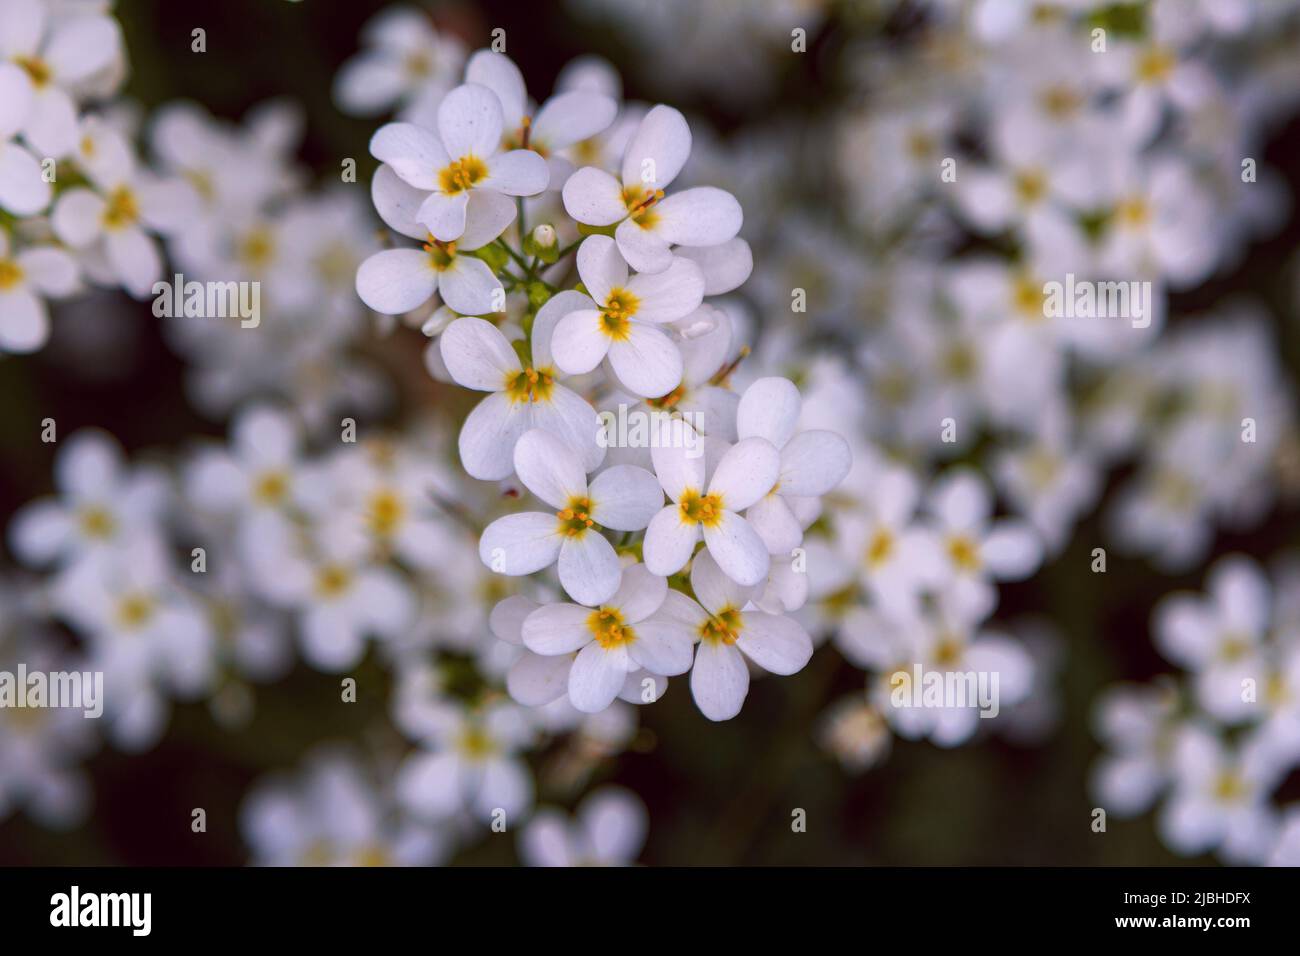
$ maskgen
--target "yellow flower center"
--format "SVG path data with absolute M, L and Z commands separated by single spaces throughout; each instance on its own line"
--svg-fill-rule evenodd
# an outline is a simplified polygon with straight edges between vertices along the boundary
M 1239 775 L 1231 771 L 1223 771 L 1217 775 L 1214 787 L 1214 795 L 1220 802 L 1234 802 L 1245 796 L 1247 792 L 1247 787 Z
M 635 633 L 632 627 L 624 623 L 622 615 L 618 609 L 610 607 L 601 607 L 591 613 L 588 618 L 588 627 L 599 646 L 607 650 L 634 643 Z
M 485 178 L 488 172 L 486 164 L 479 158 L 469 155 L 453 162 L 439 172 L 439 184 L 442 191 L 447 194 L 456 194 L 470 189 L 478 182 Z
M 532 403 L 539 401 L 549 401 L 554 384 L 554 372 L 550 368 L 534 369 L 530 367 L 507 376 L 504 392 L 515 402 L 525 401 Z
M 15 63 L 26 72 L 34 85 L 38 87 L 46 85 L 52 77 L 52 73 L 48 65 L 39 58 L 20 56 L 14 59 Z
M 268 229 L 262 228 L 256 228 L 243 237 L 237 247 L 237 258 L 243 263 L 252 268 L 257 269 L 263 268 L 271 262 L 275 253 L 275 244 L 272 235 Z
M 894 537 L 887 529 L 881 528 L 876 531 L 868 546 L 866 556 L 867 564 L 871 567 L 877 567 L 886 561 L 894 551 L 895 545 Z
M 1169 51 L 1159 47 L 1153 47 L 1143 52 L 1137 63 L 1137 76 L 1140 81 L 1147 82 L 1160 82 L 1169 76 L 1176 64 L 1176 59 Z
M 1040 98 L 1041 105 L 1045 112 L 1058 119 L 1064 119 L 1074 114 L 1081 105 L 1081 99 L 1075 91 L 1067 86 L 1053 86 L 1044 91 Z
M 739 609 L 728 606 L 707 618 L 699 627 L 698 632 L 701 640 L 710 643 L 734 644 L 740 635 L 743 625 L 743 621 Z
M 556 513 L 559 520 L 559 531 L 569 537 L 580 537 L 589 529 L 594 528 L 595 524 L 590 516 L 591 506 L 589 498 L 571 498 L 566 507 Z
M 936 645 L 934 653 L 934 660 L 937 666 L 942 668 L 955 667 L 962 661 L 962 645 L 960 641 L 950 636 L 945 636 Z
M 10 259 L 0 259 L 0 290 L 8 290 L 18 285 L 23 277 L 23 271 L 16 262 Z
M 699 523 L 711 527 L 716 527 L 721 521 L 724 509 L 722 497 L 717 494 L 702 495 L 694 489 L 688 489 L 680 498 L 679 507 L 682 523 L 687 524 Z
M 367 522 L 372 532 L 379 536 L 389 536 L 397 530 L 405 515 L 405 505 L 399 496 L 391 490 L 385 489 L 377 492 L 370 498 L 367 514 Z
M 138 594 L 132 594 L 122 598 L 118 604 L 116 616 L 119 626 L 125 630 L 134 630 L 144 625 L 152 616 L 154 609 L 154 601 L 146 595 Z
M 1033 320 L 1041 320 L 1045 317 L 1043 308 L 1045 296 L 1042 285 L 1028 276 L 1020 276 L 1015 279 L 1012 292 L 1013 305 L 1024 317 Z
M 953 535 L 948 540 L 948 552 L 951 560 L 958 568 L 968 571 L 977 571 L 981 565 L 977 545 L 972 539 L 964 535 Z
M 664 190 L 656 190 L 652 191 L 643 186 L 637 185 L 625 187 L 622 192 L 622 197 L 628 212 L 629 217 L 644 228 L 651 228 L 658 220 L 657 214 L 652 211 L 654 205 L 665 197 Z
M 446 270 L 454 261 L 456 254 L 456 242 L 442 242 L 429 235 L 428 240 L 423 246 L 424 251 L 429 255 L 431 265 L 434 270 L 440 272 Z
M 468 757 L 478 759 L 486 758 L 496 751 L 496 745 L 492 738 L 480 728 L 474 727 L 466 730 L 460 739 L 459 746 L 461 751 Z
M 638 311 L 640 303 L 638 298 L 628 290 L 621 288 L 614 288 L 610 292 L 602 309 L 602 328 L 611 339 L 626 340 L 630 333 L 630 319 Z
M 1116 219 L 1125 226 L 1138 227 L 1145 225 L 1150 220 L 1150 211 L 1146 201 L 1139 197 L 1133 197 L 1121 201 L 1117 206 L 1115 212 Z
M 253 483 L 252 496 L 258 503 L 270 505 L 279 503 L 284 497 L 288 489 L 288 478 L 282 471 L 268 471 L 261 474 Z
M 133 193 L 126 187 L 119 187 L 109 195 L 102 217 L 105 227 L 112 229 L 124 228 L 136 222 L 139 216 L 138 206 Z
M 319 596 L 325 598 L 331 598 L 336 597 L 346 591 L 351 582 L 351 575 L 346 568 L 335 564 L 328 564 L 319 569 L 316 576 L 316 591 Z
M 1017 196 L 1022 204 L 1029 206 L 1038 203 L 1046 193 L 1047 184 L 1046 177 L 1040 172 L 1036 170 L 1026 170 L 1017 174 L 1014 179 L 1014 185 Z
M 83 535 L 89 538 L 107 539 L 115 533 L 116 523 L 111 513 L 98 506 L 88 506 L 81 511 L 79 517 L 79 524 Z

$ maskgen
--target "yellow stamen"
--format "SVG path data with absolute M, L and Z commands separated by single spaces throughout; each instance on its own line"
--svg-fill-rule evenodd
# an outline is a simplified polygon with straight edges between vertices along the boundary
M 140 216 L 137 202 L 133 194 L 128 187 L 119 187 L 110 194 L 102 216 L 103 223 L 106 228 L 113 229 L 123 228 L 136 222 Z
M 702 641 L 710 643 L 722 643 L 728 645 L 734 644 L 740 635 L 743 625 L 743 620 L 738 609 L 728 606 L 707 618 L 699 627 L 698 632 Z
M 587 625 L 598 645 L 607 650 L 630 644 L 635 641 L 635 633 L 632 627 L 624 623 L 623 616 L 617 608 L 602 607 L 589 614 Z
M 589 529 L 596 526 L 590 515 L 591 505 L 588 498 L 571 498 L 566 508 L 556 513 L 560 523 L 559 531 L 569 537 L 580 537 Z
M 948 552 L 951 560 L 958 568 L 968 571 L 976 571 L 982 566 L 977 545 L 972 539 L 964 535 L 954 535 L 948 539 Z
M 716 527 L 721 523 L 724 507 L 722 497 L 717 494 L 702 495 L 693 488 L 684 492 L 679 501 L 679 509 L 682 522 L 688 524 L 700 523 L 710 527 Z
M 488 172 L 486 164 L 477 157 L 470 155 L 454 161 L 439 172 L 439 184 L 442 191 L 447 194 L 456 194 L 470 189 L 478 182 L 485 178 Z
M 506 377 L 504 390 L 513 402 L 528 402 L 549 401 L 554 385 L 554 372 L 551 368 L 535 369 L 530 367 Z
M 14 261 L 10 259 L 0 259 L 0 290 L 8 290 L 18 285 L 23 280 L 23 272 L 20 266 Z

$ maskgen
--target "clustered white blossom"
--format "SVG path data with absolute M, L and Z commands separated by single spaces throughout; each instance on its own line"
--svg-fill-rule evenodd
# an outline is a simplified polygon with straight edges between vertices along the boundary
M 1135 26 L 1109 22 L 1105 2 L 1049 2 L 1030 20 L 1012 2 L 880 4 L 880 20 L 922 11 L 889 46 L 854 39 L 832 66 L 861 107 L 753 120 L 727 140 L 670 105 L 626 102 L 614 67 L 592 56 L 572 61 L 541 99 L 505 53 L 467 47 L 414 8 L 390 8 L 369 23 L 333 90 L 341 110 L 387 121 L 370 138 L 371 179 L 315 186 L 294 159 L 303 121 L 292 104 L 267 102 L 233 125 L 188 102 L 162 106 L 139 127 L 115 95 L 128 66 L 111 4 L 0 0 L 0 352 L 33 353 L 52 337 L 48 302 L 112 288 L 146 300 L 160 279 L 261 283 L 263 322 L 160 317 L 186 368 L 187 399 L 228 437 L 135 457 L 97 428 L 58 435 L 51 495 L 25 505 L 7 528 L 8 549 L 26 569 L 0 581 L 0 657 L 106 673 L 104 737 L 119 749 L 147 750 L 165 733 L 174 701 L 205 701 L 222 726 L 239 727 L 294 664 L 345 678 L 372 652 L 391 678 L 390 735 L 373 754 L 326 748 L 249 794 L 240 823 L 254 863 L 434 865 L 485 834 L 498 815 L 520 820 L 518 854 L 530 865 L 634 863 L 648 828 L 641 800 L 615 786 L 592 790 L 571 817 L 538 801 L 582 792 L 636 736 L 640 707 L 660 701 L 675 677 L 709 721 L 735 718 L 754 680 L 798 674 L 815 654 L 838 654 L 866 673 L 864 690 L 829 703 L 812 735 L 855 772 L 883 762 L 895 736 L 957 747 L 988 728 L 1018 740 L 1042 739 L 1054 720 L 1060 639 L 999 615 L 1000 584 L 1025 580 L 1068 553 L 1116 472 L 1101 540 L 1173 572 L 1197 566 L 1222 528 L 1249 528 L 1267 512 L 1295 441 L 1292 396 L 1267 325 L 1248 305 L 1224 304 L 1173 326 L 1178 296 L 1229 268 L 1248 242 L 1276 228 L 1286 192 L 1263 162 L 1249 184 L 1240 175 L 1271 121 L 1296 107 L 1296 3 L 1149 3 Z M 1164 796 L 1160 832 L 1173 850 L 1255 863 L 1300 863 L 1300 811 L 1271 805 L 1274 787 L 1300 760 L 1300 619 L 1293 568 L 1269 582 L 1249 560 L 1215 564 L 1207 598 L 1171 597 L 1156 616 L 1156 644 L 1186 680 L 1114 691 L 1101 705 L 1098 798 L 1115 815 L 1140 813 Z M 792 5 L 586 0 L 571 6 L 621 20 L 665 77 L 745 109 L 785 67 L 793 26 L 813 37 L 829 11 Z M 47 824 L 73 825 L 90 803 L 81 763 L 97 741 L 84 720 L 0 709 L 0 818 L 20 807 Z M 1071 273 L 1083 280 L 1148 280 L 1155 291 L 1149 325 L 1044 315 L 1044 283 Z M 1002 714 L 985 722 L 974 707 L 896 707 L 893 675 L 911 670 L 997 673 Z M 392 423 L 414 342 L 423 355 L 416 412 Z M 1245 48 L 1251 67 L 1228 70 L 1220 56 Z M 1108 28 L 1107 52 L 1089 47 L 1096 24 Z M 559 749 L 547 780 L 533 755 Z

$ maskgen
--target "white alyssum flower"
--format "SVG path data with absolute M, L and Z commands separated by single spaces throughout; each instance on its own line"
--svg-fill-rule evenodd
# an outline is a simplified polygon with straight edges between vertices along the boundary
M 744 216 L 739 204 L 731 194 L 714 187 L 695 187 L 666 198 L 665 190 L 677 177 L 690 155 L 691 136 L 688 124 L 680 112 L 663 104 L 651 109 L 628 144 L 623 157 L 621 180 L 595 167 L 580 168 L 563 184 L 564 207 L 577 222 L 601 228 L 616 226 L 615 236 L 620 252 L 633 269 L 644 274 L 661 272 L 673 265 L 672 246 L 717 246 L 736 237 Z
M 500 99 L 486 87 L 470 83 L 455 88 L 442 100 L 437 113 L 437 133 L 410 123 L 392 123 L 380 128 L 371 140 L 370 151 L 378 160 L 389 165 L 404 182 L 426 194 L 414 217 L 435 239 L 447 243 L 458 239 L 474 225 L 474 233 L 499 235 L 516 217 L 514 197 L 532 196 L 545 191 L 549 177 L 545 161 L 537 153 L 522 149 L 500 151 L 504 123 Z
M 75 261 L 64 249 L 52 244 L 37 244 L 14 250 L 8 232 L 0 229 L 0 350 L 15 353 L 33 352 L 44 345 L 49 336 L 49 316 L 45 298 L 68 296 L 78 287 L 78 269 Z
M 622 573 L 617 554 L 601 530 L 636 531 L 643 529 L 664 501 L 655 476 L 635 466 L 615 466 L 598 474 L 589 484 L 579 457 L 560 439 L 545 430 L 532 429 L 521 437 L 514 448 L 514 467 L 525 487 L 555 511 L 518 513 L 499 518 L 486 528 L 480 540 L 480 556 L 484 564 L 496 572 L 514 576 L 531 574 L 557 563 L 560 583 L 575 601 L 591 606 L 610 600 L 619 588 Z
M 409 7 L 393 7 L 382 10 L 365 24 L 360 35 L 364 49 L 344 63 L 335 79 L 333 91 L 335 100 L 344 111 L 353 115 L 370 116 L 382 113 L 396 105 L 404 111 L 424 111 L 420 108 L 430 101 L 435 104 L 454 86 L 465 59 L 464 46 L 454 35 L 438 31 L 425 12 Z
M 633 864 L 645 841 L 648 822 L 645 806 L 633 793 L 617 786 L 604 786 L 584 797 L 571 818 L 552 808 L 540 808 L 524 829 L 519 840 L 520 856 L 526 865 L 539 867 L 624 866 Z

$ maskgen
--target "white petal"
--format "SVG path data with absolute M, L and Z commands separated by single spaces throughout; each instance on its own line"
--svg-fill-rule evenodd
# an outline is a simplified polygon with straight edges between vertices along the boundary
M 703 299 L 704 285 L 703 274 L 694 262 L 674 256 L 666 270 L 650 275 L 637 275 L 630 280 L 628 288 L 640 301 L 634 316 L 637 320 L 657 323 L 670 322 L 684 317 L 699 307 Z
M 508 477 L 514 472 L 513 453 L 515 444 L 530 424 L 527 406 L 513 401 L 503 392 L 487 396 L 467 417 L 459 435 L 458 446 L 463 466 L 470 475 L 481 480 L 498 481 Z
M 611 236 L 593 235 L 584 240 L 578 250 L 576 260 L 579 276 L 592 299 L 598 303 L 605 303 L 612 288 L 626 286 L 628 282 L 628 268 Z
M 569 672 L 572 661 L 567 655 L 547 656 L 526 652 L 511 667 L 506 676 L 506 687 L 511 697 L 520 704 L 531 707 L 542 707 L 558 699 L 566 693 Z
M 680 571 L 690 559 L 700 535 L 699 525 L 695 523 L 683 523 L 677 505 L 671 505 L 661 510 L 651 521 L 647 529 L 643 547 L 645 565 L 654 574 L 668 576 Z
M 559 321 L 572 312 L 584 309 L 592 309 L 595 305 L 589 297 L 575 290 L 567 290 L 553 295 L 538 311 L 534 319 L 531 341 L 534 366 L 539 369 L 553 366 L 552 345 L 554 331 Z
M 524 512 L 505 516 L 491 523 L 484 531 L 479 544 L 479 553 L 484 565 L 498 573 L 514 576 L 530 574 L 550 566 L 558 556 L 563 538 L 559 533 L 555 516 L 538 512 Z
M 106 235 L 106 250 L 108 258 L 121 281 L 124 289 L 136 298 L 142 299 L 150 296 L 154 284 L 162 274 L 163 265 L 160 252 L 156 242 L 136 226 L 118 230 L 111 230 Z
M 723 573 L 716 560 L 708 551 L 703 551 L 692 564 L 691 575 L 691 585 L 698 601 L 712 614 L 717 614 L 725 610 L 740 610 L 750 601 L 754 593 L 754 587 L 741 585 Z
M 670 244 L 652 228 L 647 228 L 630 219 L 624 219 L 616 228 L 615 237 L 620 253 L 630 266 L 638 272 L 647 275 L 662 272 L 672 265 L 675 258 L 672 254 Z
M 690 154 L 691 138 L 689 127 L 683 115 L 676 109 L 663 105 L 657 105 L 647 113 L 625 151 L 621 176 L 625 185 L 640 184 L 651 191 L 666 188 L 677 176 Z
M 17 262 L 23 271 L 25 280 L 42 293 L 51 296 L 67 296 L 77 289 L 78 271 L 75 259 L 64 250 L 51 245 L 28 248 L 18 255 Z
M 450 157 L 434 133 L 410 123 L 390 123 L 381 127 L 371 138 L 369 149 L 374 157 L 392 168 L 403 181 L 412 186 L 424 190 L 439 189 L 438 173 L 450 163 Z
M 676 502 L 688 490 L 703 492 L 706 469 L 705 457 L 700 453 L 700 443 L 691 426 L 680 418 L 673 418 L 660 427 L 651 446 L 651 456 L 657 477 L 669 498 Z
M 16 144 L 0 142 L 0 207 L 18 216 L 29 216 L 41 211 L 49 205 L 52 193 L 50 184 L 43 179 L 40 164 L 29 152 Z M 69 196 L 78 190 L 69 190 Z M 91 196 L 89 191 L 81 190 Z
M 121 34 L 116 22 L 109 16 L 97 15 L 71 16 L 57 23 L 52 30 L 43 52 L 43 58 L 60 84 L 74 84 L 109 66 L 121 50 Z
M 527 617 L 540 607 L 535 601 L 521 595 L 513 595 L 499 601 L 493 608 L 489 615 L 489 628 L 498 639 L 516 646 L 523 646 L 522 628 Z
M 613 342 L 605 331 L 601 313 L 593 309 L 581 309 L 570 313 L 558 320 L 551 338 L 551 350 L 556 366 L 565 373 L 575 375 L 584 374 L 596 368 L 607 354 Z
M 486 87 L 496 94 L 501 106 L 503 123 L 512 127 L 519 125 L 525 115 L 527 96 L 524 79 L 518 67 L 507 55 L 488 49 L 483 49 L 474 53 L 468 60 L 465 70 L 465 82 Z
M 452 159 L 474 156 L 485 159 L 497 151 L 502 137 L 503 125 L 502 105 L 496 94 L 485 86 L 469 83 L 453 89 L 443 100 L 438 109 L 438 129 L 443 146 Z
M 447 242 L 459 239 L 465 231 L 467 222 L 467 210 L 470 194 L 467 190 L 453 194 L 434 192 L 429 194 L 417 212 L 417 221 L 428 229 L 429 233 L 440 241 Z
M 574 707 L 585 713 L 598 713 L 609 707 L 617 696 L 626 678 L 628 670 L 627 651 L 622 647 L 607 650 L 594 641 L 577 654 L 569 675 L 569 698 Z
M 33 149 L 42 156 L 61 158 L 73 153 L 76 147 L 78 126 L 76 105 L 68 94 L 60 87 L 48 86 L 37 92 L 29 115 L 24 134 Z
M 595 136 L 604 131 L 615 119 L 618 109 L 617 103 L 608 96 L 584 92 L 567 92 L 552 96 L 540 109 L 533 123 L 532 140 L 553 152 Z
M 709 484 L 709 493 L 722 495 L 723 507 L 732 511 L 742 511 L 770 492 L 776 483 L 780 469 L 780 456 L 775 447 L 766 439 L 753 437 L 743 439 L 727 451 L 718 463 Z
M 428 229 L 417 221 L 417 214 L 428 193 L 405 182 L 390 165 L 382 164 L 376 171 L 371 184 L 371 199 L 380 218 L 391 228 L 408 237 L 423 240 L 427 237 Z
M 483 189 L 474 189 L 469 193 L 464 231 L 457 241 L 458 250 L 468 252 L 478 249 L 499 237 L 517 216 L 516 202 L 501 193 Z
M 771 555 L 788 555 L 802 543 L 803 528 L 781 495 L 770 494 L 757 502 L 746 511 L 745 518 L 760 536 Z
M 678 624 L 667 619 L 652 618 L 635 626 L 636 638 L 629 648 L 629 654 L 637 664 L 654 674 L 664 676 L 675 676 L 686 672 L 691 667 L 694 648 L 694 633 Z
M 620 531 L 638 531 L 644 528 L 663 505 L 663 491 L 656 476 L 642 468 L 631 465 L 616 465 L 605 470 L 592 480 L 589 491 L 592 508 L 591 517 L 598 525 Z
M 47 341 L 49 333 L 49 317 L 45 302 L 25 289 L 20 288 L 12 292 L 0 292 L 0 350 L 12 353 L 30 353 L 40 348 Z
M 798 623 L 789 617 L 768 614 L 761 611 L 751 610 L 743 614 L 744 624 L 736 644 L 749 658 L 769 672 L 781 675 L 790 675 L 799 671 L 808 663 L 813 651 L 811 638 Z
M 564 538 L 559 557 L 558 570 L 561 584 L 572 599 L 594 607 L 607 601 L 617 592 L 621 578 L 620 562 L 611 544 L 600 533 L 589 531 L 578 536 Z
M 748 670 L 740 654 L 735 648 L 719 642 L 702 642 L 698 647 L 690 681 L 693 698 L 702 713 L 710 720 L 718 721 L 730 719 L 740 712 L 748 690 L 749 678 Z
M 519 149 L 495 156 L 489 162 L 489 174 L 476 188 L 489 189 L 512 196 L 534 196 L 546 190 L 549 182 L 549 168 L 545 160 L 538 154 L 530 150 Z
M 503 287 L 490 268 L 482 259 L 468 255 L 456 255 L 439 276 L 439 291 L 445 303 L 454 310 L 464 315 L 481 315 L 493 312 L 494 298 Z
M 535 495 L 558 511 L 567 507 L 571 499 L 585 497 L 587 492 L 586 474 L 576 454 L 561 438 L 546 430 L 534 428 L 523 434 L 516 443 L 514 451 L 515 470 L 523 484 Z
M 639 322 L 630 322 L 627 339 L 612 341 L 609 346 L 608 360 L 620 382 L 633 394 L 648 398 L 657 398 L 675 389 L 681 382 L 683 364 L 680 353 L 671 338 L 658 328 Z
M 60 197 L 54 208 L 51 223 L 56 236 L 62 241 L 73 247 L 86 246 L 101 234 L 101 217 L 106 205 L 103 199 L 88 189 L 82 188 L 73 188 Z
M 603 227 L 619 222 L 627 217 L 627 207 L 623 199 L 621 187 L 615 178 L 602 170 L 592 167 L 585 167 L 576 171 L 564 184 L 562 194 L 565 210 L 576 220 L 584 224 Z
M 770 565 L 769 554 L 763 542 L 751 525 L 733 511 L 724 511 L 718 525 L 704 527 L 704 538 L 709 551 L 725 574 L 742 585 L 758 585 L 766 578 Z
M 588 619 L 593 613 L 591 608 L 568 603 L 543 605 L 527 617 L 521 631 L 525 647 L 537 654 L 550 656 L 573 653 L 593 640 L 593 635 L 588 625 Z
M 531 406 L 532 426 L 544 429 L 560 437 L 580 458 L 584 471 L 592 472 L 602 463 L 606 451 L 595 439 L 601 428 L 601 422 L 594 408 L 583 398 L 568 388 L 558 384 L 552 387 L 550 401 L 538 401 Z
M 708 296 L 719 295 L 735 290 L 749 278 L 753 269 L 753 256 L 750 246 L 744 239 L 734 238 L 726 242 L 711 246 L 680 246 L 675 251 L 675 255 L 692 260 L 700 267 L 705 279 L 704 295 Z
M 984 483 L 974 471 L 961 467 L 945 475 L 937 482 L 933 492 L 932 509 L 947 528 L 954 531 L 969 531 L 983 526 L 991 510 L 991 504 L 988 491 Z
M 351 115 L 374 116 L 384 112 L 396 101 L 406 88 L 406 76 L 399 63 L 386 53 L 361 53 L 342 65 L 334 81 L 333 96 L 342 111 Z
M 366 259 L 358 269 L 356 277 L 356 293 L 368 307 L 383 314 L 399 315 L 415 309 L 429 300 L 437 287 L 438 274 L 432 267 L 430 256 L 422 251 L 410 249 L 391 249 L 378 252 Z
M 1042 546 L 1036 534 L 1026 522 L 1005 519 L 995 522 L 981 546 L 981 556 L 995 577 L 1001 580 L 1020 580 L 1032 574 L 1042 560 Z
M 852 456 L 848 443 L 837 433 L 821 430 L 800 432 L 792 438 L 781 451 L 780 494 L 805 497 L 824 495 L 834 489 L 848 474 L 852 464 Z
M 10 62 L 0 62 L 0 139 L 7 139 L 21 130 L 29 114 L 33 100 L 33 87 L 31 81 L 23 69 Z
M 768 377 L 757 380 L 746 389 L 740 400 L 737 412 L 737 432 L 740 438 L 759 437 L 766 439 L 779 449 L 784 447 L 794 433 L 801 413 L 801 399 L 798 389 L 789 379 L 778 377 Z
M 667 579 L 653 574 L 642 564 L 637 563 L 624 568 L 619 590 L 607 604 L 620 609 L 626 623 L 636 623 L 656 612 L 664 602 L 668 590 Z
M 501 331 L 485 320 L 477 318 L 461 318 L 451 323 L 440 337 L 440 349 L 447 368 L 455 381 L 462 386 L 483 391 L 496 391 L 504 388 L 507 380 L 523 370 L 518 357 Z
M 743 222 L 743 215 L 740 205 L 730 193 L 713 187 L 695 187 L 662 199 L 655 207 L 658 234 L 670 243 L 692 246 L 714 246 L 735 238 Z

